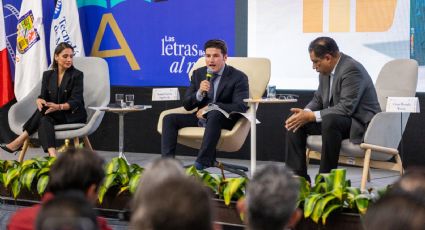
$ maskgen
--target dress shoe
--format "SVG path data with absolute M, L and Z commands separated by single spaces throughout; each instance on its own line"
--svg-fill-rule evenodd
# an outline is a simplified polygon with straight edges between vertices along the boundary
M 205 170 L 203 169 L 208 168 L 208 166 L 202 164 L 202 163 L 195 161 L 194 165 L 197 170 Z
M 1 143 L 0 145 L 0 149 L 1 148 L 7 152 L 10 153 L 17 155 L 16 154 L 23 148 L 21 147 L 18 149 L 14 151 L 15 150 L 12 150 L 7 147 L 7 144 L 3 143 Z

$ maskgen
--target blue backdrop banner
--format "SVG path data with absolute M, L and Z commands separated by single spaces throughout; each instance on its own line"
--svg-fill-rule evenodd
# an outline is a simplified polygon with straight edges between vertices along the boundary
M 144 0 L 78 0 L 78 5 L 86 55 L 104 57 L 109 64 L 111 81 L 111 85 L 120 86 L 186 86 L 189 82 L 187 74 L 194 62 L 204 54 L 203 45 L 207 39 L 220 38 L 227 42 L 230 56 L 234 53 L 235 33 L 235 2 L 227 0 L 206 1 L 202 0 Z

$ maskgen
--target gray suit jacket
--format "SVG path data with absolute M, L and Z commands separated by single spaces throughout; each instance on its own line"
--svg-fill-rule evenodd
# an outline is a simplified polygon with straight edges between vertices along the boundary
M 332 96 L 333 106 L 329 106 L 329 76 L 319 75 L 319 86 L 312 99 L 305 108 L 307 108 L 313 111 L 320 111 L 322 118 L 326 117 L 329 114 L 336 114 L 348 116 L 352 118 L 352 122 L 350 132 L 350 141 L 354 143 L 361 143 L 364 133 L 368 124 L 374 115 L 381 111 L 376 92 L 372 81 L 369 75 L 363 66 L 351 57 L 342 53 L 341 52 L 341 57 L 335 71 L 332 87 Z

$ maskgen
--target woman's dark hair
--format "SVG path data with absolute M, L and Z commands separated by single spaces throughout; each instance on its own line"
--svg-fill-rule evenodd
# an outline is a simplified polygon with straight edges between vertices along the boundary
M 60 53 L 64 50 L 68 48 L 72 50 L 74 53 L 74 49 L 69 43 L 65 42 L 60 42 L 62 43 L 59 43 L 55 49 L 54 54 L 54 56 L 51 58 L 53 59 L 52 64 L 52 68 L 55 70 L 59 69 L 58 68 L 58 64 L 54 57 L 56 55 L 60 55 L 58 54 Z
M 84 193 L 88 190 L 91 185 L 96 185 L 97 189 L 105 176 L 103 165 L 103 159 L 94 152 L 88 149 L 78 148 L 68 148 L 65 152 L 59 155 L 59 156 L 52 166 L 49 174 L 48 191 L 54 194 L 61 192 L 72 190 L 80 191 Z
M 227 55 L 227 47 L 226 43 L 222 40 L 218 39 L 211 39 L 213 40 L 208 40 L 204 45 L 204 50 L 205 52 L 207 48 L 215 48 L 220 49 L 223 55 Z

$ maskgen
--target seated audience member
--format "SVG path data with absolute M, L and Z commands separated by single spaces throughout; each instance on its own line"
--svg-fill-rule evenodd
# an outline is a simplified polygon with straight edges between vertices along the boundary
M 50 200 L 55 196 L 70 191 L 78 191 L 84 193 L 87 199 L 93 202 L 97 201 L 97 191 L 104 177 L 103 159 L 99 157 L 96 153 L 87 149 L 76 149 L 70 148 L 65 153 L 61 154 L 52 166 L 49 175 L 49 180 L 46 194 L 42 197 L 42 203 L 34 206 L 18 210 L 10 219 L 8 225 L 8 229 L 13 230 L 27 230 L 34 229 L 36 217 L 44 203 Z M 111 229 L 107 224 L 105 218 L 97 217 L 99 229 Z
M 425 203 L 424 194 L 414 193 L 392 193 L 390 192 L 370 207 L 367 211 L 364 220 L 364 230 L 402 230 L 406 229 L 411 230 L 423 230 L 425 227 Z
M 221 129 L 226 129 L 230 130 L 236 123 L 237 119 L 230 117 L 230 119 L 226 118 L 222 113 L 216 110 L 204 114 L 203 112 L 207 109 L 209 103 L 213 103 L 227 112 L 245 112 L 248 108 L 246 104 L 242 100 L 249 97 L 248 79 L 245 73 L 231 66 L 226 64 L 227 56 L 227 46 L 225 42 L 221 40 L 215 39 L 206 42 L 204 46 L 206 66 L 193 71 L 189 87 L 186 91 L 183 101 L 184 108 L 188 111 L 196 109 L 196 112 L 189 114 L 169 114 L 163 118 L 161 149 L 162 157 L 174 157 L 176 150 L 178 130 L 185 127 L 205 127 L 205 131 L 200 149 L 196 160 L 194 164 L 197 169 L 200 170 L 216 165 L 216 147 L 221 135 Z M 210 79 L 207 75 L 212 77 Z
M 177 177 L 168 177 L 151 185 L 144 186 L 143 189 L 138 190 L 139 201 L 137 204 L 138 206 L 133 213 L 131 218 L 130 229 L 139 230 L 173 230 L 177 229 L 192 230 L 212 230 L 213 226 L 212 219 L 212 214 L 211 199 L 207 190 L 201 183 L 189 177 L 175 176 Z
M 96 212 L 93 208 L 93 205 L 88 201 L 83 193 L 79 192 L 70 192 L 56 196 L 42 206 L 36 220 L 36 230 L 93 230 L 99 229 L 98 228 Z
M 384 230 L 400 230 L 404 229 L 415 230 L 425 229 L 425 200 L 424 196 L 425 192 L 425 168 L 415 168 L 408 171 L 388 190 L 387 194 L 369 208 L 364 219 L 364 230 L 371 230 L 375 229 Z
M 187 177 L 184 171 L 183 167 L 177 160 L 169 158 L 158 158 L 148 164 L 145 169 L 143 173 L 134 196 L 132 204 L 132 208 L 133 212 L 135 211 L 141 202 L 142 197 L 140 197 L 142 190 L 149 186 L 154 186 L 155 183 L 161 182 L 167 178 L 172 177 Z
M 21 149 L 26 139 L 30 137 L 33 133 L 38 132 L 38 136 L 43 150 L 51 156 L 56 157 L 56 149 L 54 125 L 76 123 L 85 123 L 87 119 L 86 111 L 84 106 L 83 89 L 83 73 L 73 66 L 74 48 L 66 42 L 61 42 L 56 46 L 51 70 L 48 70 L 43 73 L 42 81 L 41 92 L 35 102 L 37 109 L 30 118 L 23 126 L 23 133 L 11 142 L 7 144 L 1 142 L 0 147 L 8 153 L 15 153 Z
M 283 166 L 273 164 L 269 164 L 258 168 L 253 177 L 249 182 L 247 187 L 246 198 L 238 202 L 238 207 L 239 211 L 245 214 L 247 229 L 252 230 L 281 230 L 294 227 L 301 217 L 301 211 L 296 206 L 299 190 L 299 186 L 298 179 L 294 177 L 293 173 Z

